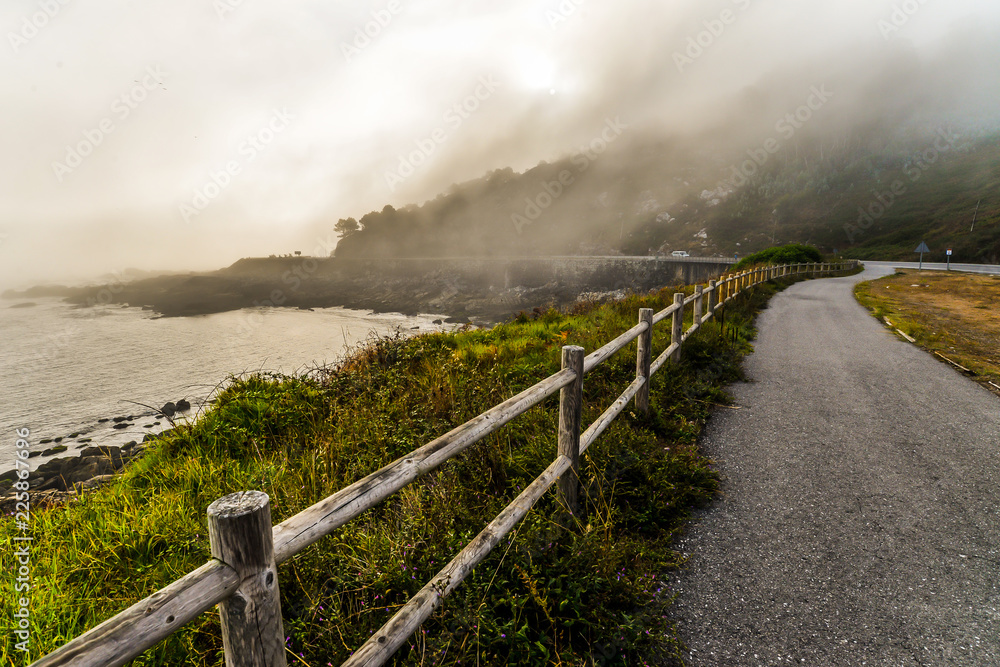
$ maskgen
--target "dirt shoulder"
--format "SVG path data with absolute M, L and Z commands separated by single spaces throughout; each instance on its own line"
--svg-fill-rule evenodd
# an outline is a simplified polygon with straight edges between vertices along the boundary
M 1000 391 L 1000 276 L 994 276 L 956 272 L 903 269 L 890 276 L 858 285 L 855 290 L 858 300 L 886 325 L 903 332 L 919 345 L 939 358 L 944 357 L 968 370 L 974 378 L 996 391 Z

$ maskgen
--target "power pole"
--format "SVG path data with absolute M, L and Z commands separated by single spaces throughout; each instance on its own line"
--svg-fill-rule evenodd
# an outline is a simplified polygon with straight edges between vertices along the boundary
M 974 229 L 975 223 L 978 215 L 978 211 L 980 207 L 981 202 L 981 198 L 977 203 L 976 212 L 975 210 L 974 218 L 972 223 L 972 227 L 970 229 L 970 233 L 975 230 Z

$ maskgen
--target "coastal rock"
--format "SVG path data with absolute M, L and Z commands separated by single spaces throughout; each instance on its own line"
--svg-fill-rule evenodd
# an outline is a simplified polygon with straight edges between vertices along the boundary
M 88 459 L 106 461 L 116 469 L 121 468 L 125 458 L 122 448 L 110 446 L 95 446 L 86 448 L 82 451 L 80 456 L 81 460 L 86 460 Z M 88 465 L 82 461 L 81 461 L 81 465 Z
M 65 445 L 59 445 L 46 449 L 41 452 L 41 456 L 46 457 L 59 453 L 67 451 L 68 447 Z
M 80 492 L 96 489 L 112 481 L 116 476 L 112 474 L 106 475 L 99 475 L 83 482 L 79 484 L 78 488 Z
M 83 450 L 79 457 L 57 458 L 44 463 L 29 476 L 32 507 L 40 507 L 62 503 L 73 498 L 75 493 L 96 488 L 104 484 L 129 462 L 142 455 L 144 446 L 131 440 L 125 447 L 103 446 L 91 446 Z M 16 469 L 0 476 L 0 511 L 7 512 L 13 510 L 14 492 L 11 486 L 18 478 Z
M 191 406 L 190 402 L 184 399 L 179 399 L 176 403 L 175 407 L 177 412 L 184 412 L 190 410 Z
M 167 417 L 172 417 L 176 413 L 177 409 L 176 405 L 172 402 L 167 402 L 160 410 L 163 415 Z
M 127 428 L 131 424 L 125 423 L 114 424 L 113 428 L 118 430 Z
M 126 416 L 120 416 L 119 417 L 115 417 L 112 421 L 116 423 L 120 423 L 128 420 L 130 418 Z

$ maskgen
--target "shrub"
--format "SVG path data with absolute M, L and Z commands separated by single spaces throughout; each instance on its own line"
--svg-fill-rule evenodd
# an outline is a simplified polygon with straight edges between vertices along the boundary
M 788 244 L 788 245 L 772 247 L 745 257 L 732 267 L 735 270 L 757 265 L 772 265 L 814 262 L 823 262 L 823 257 L 819 250 L 812 246 L 801 244 Z

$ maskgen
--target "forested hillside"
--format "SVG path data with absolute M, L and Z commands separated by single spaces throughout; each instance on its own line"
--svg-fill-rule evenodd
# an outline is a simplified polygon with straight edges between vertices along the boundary
M 633 135 L 589 149 L 520 173 L 505 168 L 457 186 L 422 205 L 370 213 L 359 220 L 341 219 L 335 228 L 344 235 L 334 254 L 344 257 L 408 257 L 559 254 L 644 254 L 684 249 L 694 255 L 743 255 L 774 244 L 798 242 L 860 258 L 910 259 L 917 244 L 925 240 L 936 254 L 954 247 L 954 261 L 997 262 L 1000 257 L 1000 135 L 941 126 L 891 129 L 881 125 L 835 131 L 779 127 L 764 139 L 735 152 L 732 138 L 716 132 L 682 140 Z

